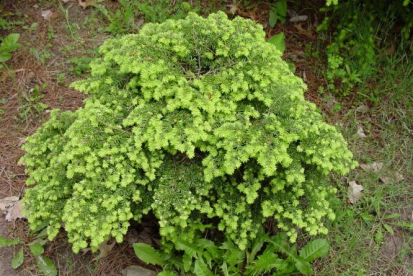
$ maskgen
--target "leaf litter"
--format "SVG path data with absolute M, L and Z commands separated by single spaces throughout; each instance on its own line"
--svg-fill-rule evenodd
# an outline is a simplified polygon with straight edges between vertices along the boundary
M 9 222 L 13 222 L 24 217 L 22 214 L 22 207 L 21 200 L 16 196 L 10 196 L 12 197 L 8 197 L 1 199 L 0 200 L 0 210 L 4 213 L 6 213 L 5 220 Z
M 355 203 L 362 197 L 362 193 L 361 193 L 364 189 L 362 185 L 357 184 L 357 182 L 355 181 L 350 181 L 347 193 L 350 203 L 354 204 Z
M 396 171 L 389 171 L 389 172 L 381 174 L 379 177 L 380 181 L 384 183 L 385 184 L 390 184 L 394 180 L 396 184 L 397 183 L 405 179 L 404 175 L 403 175 Z M 375 173 L 382 171 L 384 164 L 381 162 L 372 162 L 374 163 L 366 164 L 360 164 L 360 167 L 365 171 Z

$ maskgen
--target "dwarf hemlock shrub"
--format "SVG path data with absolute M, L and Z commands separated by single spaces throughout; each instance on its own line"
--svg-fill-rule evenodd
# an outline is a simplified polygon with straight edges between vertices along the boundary
M 327 179 L 330 172 L 346 174 L 355 164 L 342 136 L 334 127 L 325 123 L 313 104 L 306 101 L 303 94 L 306 87 L 302 80 L 292 74 L 276 47 L 266 42 L 263 27 L 251 21 L 240 18 L 229 20 L 223 12 L 204 18 L 191 13 L 186 19 L 146 25 L 139 34 L 108 40 L 100 47 L 100 56 L 91 65 L 91 77 L 74 83 L 73 87 L 89 95 L 83 107 L 74 112 L 53 110 L 49 121 L 28 138 L 24 148 L 27 153 L 22 159 L 29 175 L 27 185 L 36 185 L 25 193 L 24 204 L 32 229 L 47 224 L 49 237 L 53 239 L 63 224 L 75 252 L 90 245 L 94 250 L 112 235 L 120 243 L 127 231 L 131 220 L 138 220 L 151 211 L 159 221 L 161 236 L 167 241 L 185 240 L 189 242 L 206 227 L 216 227 L 243 250 L 249 240 L 255 237 L 263 222 L 270 217 L 276 220 L 279 228 L 287 231 L 291 240 L 295 240 L 297 228 L 301 228 L 313 235 L 327 232 L 322 221 L 324 217 L 335 218 L 328 201 L 335 190 Z

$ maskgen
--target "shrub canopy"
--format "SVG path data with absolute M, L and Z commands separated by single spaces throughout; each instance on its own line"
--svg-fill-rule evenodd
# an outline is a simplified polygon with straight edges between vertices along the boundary
M 262 26 L 240 17 L 230 21 L 223 12 L 204 18 L 191 13 L 185 20 L 170 20 L 160 24 L 146 24 L 139 34 L 108 40 L 100 47 L 100 57 L 93 62 L 91 75 L 88 79 L 76 82 L 73 86 L 80 91 L 90 95 L 84 102 L 84 106 L 74 112 L 53 110 L 49 121 L 28 138 L 24 148 L 27 153 L 22 159 L 30 176 L 26 184 L 35 186 L 25 192 L 24 203 L 32 229 L 47 225 L 50 240 L 54 238 L 63 223 L 75 252 L 90 245 L 94 250 L 112 235 L 120 243 L 132 220 L 139 220 L 145 214 L 152 211 L 159 221 L 160 232 L 165 241 L 175 241 L 179 238 L 189 241 L 206 227 L 216 227 L 237 243 L 241 248 L 245 248 L 249 239 L 255 237 L 260 225 L 269 217 L 274 217 L 279 228 L 287 231 L 294 241 L 297 227 L 314 234 L 327 232 L 321 221 L 324 217 L 335 218 L 328 201 L 334 189 L 328 180 L 328 172 L 347 173 L 355 164 L 342 136 L 334 127 L 325 123 L 313 104 L 306 101 L 303 94 L 306 87 L 301 79 L 293 75 L 275 47 L 266 41 Z

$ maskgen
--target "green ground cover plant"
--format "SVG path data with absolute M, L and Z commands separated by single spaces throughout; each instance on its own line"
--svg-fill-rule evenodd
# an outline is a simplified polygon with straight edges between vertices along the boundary
M 344 1 L 327 1 L 326 7 L 322 9 L 327 15 L 318 27 L 319 31 L 329 30 L 333 35 L 326 49 L 328 64 L 326 75 L 328 83 L 327 88 L 331 91 L 346 96 L 362 83 L 370 80 L 380 74 L 378 62 L 383 55 L 392 55 L 400 48 L 409 51 L 410 43 L 405 43 L 411 40 L 411 32 L 413 25 L 413 3 L 408 0 L 389 1 L 385 0 L 373 1 L 348 0 Z M 370 97 L 371 101 L 376 98 Z
M 329 243 L 324 239 L 317 239 L 312 241 L 306 245 L 298 252 L 295 246 L 291 247 L 288 240 L 289 238 L 286 233 L 280 233 L 271 237 L 264 233 L 264 230 L 261 228 L 256 238 L 249 243 L 247 250 L 242 250 L 230 240 L 226 240 L 219 246 L 212 241 L 204 238 L 199 238 L 190 243 L 181 240 L 177 242 L 176 250 L 169 252 L 165 252 L 161 250 L 157 250 L 145 243 L 136 243 L 133 245 L 135 253 L 140 259 L 149 264 L 161 265 L 164 269 L 159 275 L 165 276 L 170 275 L 264 275 L 290 275 L 297 272 L 307 275 L 313 273 L 310 263 L 316 259 L 325 256 L 329 251 Z
M 84 107 L 74 112 L 51 111 L 51 117 L 25 144 L 26 155 L 21 160 L 30 176 L 26 184 L 35 186 L 25 192 L 24 205 L 32 229 L 46 223 L 50 240 L 55 237 L 63 224 L 75 252 L 90 245 L 94 251 L 112 235 L 120 243 L 128 229 L 131 218 L 139 221 L 142 216 L 151 212 L 157 217 L 164 242 L 177 243 L 177 238 L 191 243 L 206 227 L 217 229 L 241 249 L 245 249 L 249 240 L 255 238 L 261 225 L 269 218 L 275 219 L 279 228 L 286 231 L 291 243 L 296 240 L 298 227 L 313 235 L 329 232 L 323 223 L 324 218 L 335 219 L 328 201 L 335 191 L 328 178 L 330 172 L 345 174 L 356 165 L 340 132 L 323 121 L 315 106 L 304 99 L 303 93 L 306 88 L 301 79 L 294 76 L 274 45 L 267 43 L 261 26 L 249 20 L 237 18 L 232 21 L 223 13 L 211 15 L 206 19 L 191 13 L 185 20 L 169 20 L 162 24 L 147 24 L 138 35 L 127 35 L 120 38 L 107 40 L 99 51 L 101 56 L 91 63 L 91 78 L 74 83 L 73 87 L 91 96 L 84 101 Z
M 5 62 L 11 59 L 12 57 L 12 52 L 19 48 L 21 44 L 17 43 L 17 42 L 21 34 L 15 33 L 11 34 L 10 34 L 3 38 L 1 38 L 0 49 L 0 69 L 6 66 Z
M 14 270 L 18 268 L 24 263 L 25 255 L 25 251 L 29 251 L 32 256 L 36 261 L 36 265 L 38 270 L 47 276 L 57 276 L 57 269 L 53 261 L 43 254 L 44 252 L 44 246 L 48 240 L 42 239 L 46 237 L 44 230 L 34 237 L 32 237 L 33 241 L 31 243 L 25 244 L 23 242 L 20 238 L 14 239 L 7 239 L 0 235 L 0 247 L 11 246 L 16 246 L 21 245 L 20 248 L 14 256 L 11 265 Z

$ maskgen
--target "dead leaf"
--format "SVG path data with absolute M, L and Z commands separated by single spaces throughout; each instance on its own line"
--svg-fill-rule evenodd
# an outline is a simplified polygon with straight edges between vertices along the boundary
M 293 25 L 295 27 L 299 34 L 304 35 L 311 39 L 315 39 L 316 37 L 313 33 L 311 27 L 311 25 L 309 25 L 307 30 L 303 29 L 302 25 L 300 24 L 302 23 L 297 23 Z
M 154 276 L 157 274 L 156 272 L 139 266 L 134 265 L 126 268 L 122 271 L 122 276 Z
M 385 54 L 388 55 L 393 56 L 395 52 L 395 48 L 394 45 L 392 45 L 385 50 Z
M 239 9 L 238 4 L 236 0 L 233 0 L 233 3 L 232 4 L 226 5 L 229 9 L 230 8 L 229 12 L 233 15 L 236 14 Z
M 308 17 L 307 15 L 296 15 L 298 16 L 294 16 L 289 19 L 289 21 L 294 23 L 295 22 L 303 22 L 307 21 Z
M 365 113 L 366 113 L 370 110 L 369 109 L 366 105 L 363 104 L 361 105 L 356 108 L 356 112 Z
M 85 9 L 90 6 L 96 6 L 97 2 L 96 0 L 78 0 L 78 2 L 79 6 L 80 6 L 84 9 Z
M 357 134 L 362 138 L 368 137 L 367 136 L 364 131 L 364 130 L 360 125 L 357 130 Z
M 347 193 L 350 203 L 354 204 L 355 203 L 360 199 L 362 195 L 361 193 L 364 189 L 362 185 L 359 185 L 355 182 L 357 181 L 350 181 L 349 184 L 348 191 Z
M 364 170 L 370 172 L 376 173 L 380 171 L 383 167 L 383 163 L 381 162 L 372 162 L 374 163 L 366 164 L 360 164 L 360 167 Z
M 0 210 L 3 211 L 7 211 L 7 209 L 15 204 L 20 199 L 16 196 L 10 196 L 12 197 L 8 197 L 1 199 L 0 200 Z
M 137 22 L 136 25 L 139 27 L 144 24 L 145 21 L 143 17 L 140 17 Z
M 50 20 L 48 19 L 52 18 L 53 14 L 54 13 L 50 10 L 46 10 L 41 12 L 41 16 L 46 20 Z
M 392 176 L 387 175 L 389 174 L 384 174 L 379 177 L 381 181 L 385 184 L 389 184 L 393 180 L 397 183 L 405 179 L 403 175 L 397 172 L 394 172 Z
M 125 237 L 125 240 L 131 245 L 138 242 L 138 233 L 135 228 L 130 227 Z
M 318 19 L 316 14 L 314 12 L 314 20 L 313 25 L 314 29 L 318 29 L 317 28 L 319 24 Z
M 20 148 L 26 141 L 26 139 L 24 137 L 20 138 L 19 136 L 18 141 L 19 139 L 18 147 Z
M 6 215 L 5 220 L 10 222 L 13 221 L 13 222 L 17 220 L 15 219 L 20 219 L 25 217 L 22 214 L 22 209 L 21 200 L 16 202 L 15 201 L 14 205 L 8 208 L 8 211 Z
M 299 16 L 298 15 L 298 13 L 296 11 L 291 9 L 287 9 L 287 13 L 289 17 Z
M 99 259 L 107 257 L 115 245 L 116 243 L 116 241 L 113 241 L 112 244 L 108 244 L 107 242 L 103 242 L 99 247 L 99 255 L 92 260 L 96 261 L 99 260 Z
M 140 232 L 138 236 L 139 242 L 145 243 L 148 244 L 152 244 L 152 239 L 150 234 L 147 229 L 148 228 L 144 228 L 144 230 Z
M 92 250 L 90 249 L 92 248 L 88 247 L 86 248 L 85 248 L 81 250 L 82 254 L 83 255 L 84 255 Z

